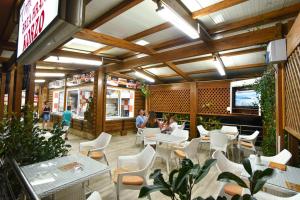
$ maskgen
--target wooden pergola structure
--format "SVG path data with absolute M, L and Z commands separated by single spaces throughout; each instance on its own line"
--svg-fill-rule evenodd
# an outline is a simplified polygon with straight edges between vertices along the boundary
M 288 131 L 291 148 L 295 151 L 300 137 L 300 131 L 299 88 L 299 50 L 299 17 L 295 21 L 300 9 L 300 3 L 296 0 L 290 0 L 285 3 L 270 3 L 265 0 L 234 0 L 212 1 L 212 5 L 206 5 L 196 10 L 191 8 L 182 0 L 174 0 L 170 6 L 179 13 L 190 21 L 199 23 L 201 28 L 200 39 L 191 39 L 184 35 L 171 24 L 158 18 L 155 14 L 156 2 L 148 0 L 120 0 L 112 1 L 86 0 L 86 21 L 85 26 L 64 44 L 35 63 L 27 66 L 30 71 L 26 88 L 26 104 L 33 105 L 34 83 L 34 72 L 50 72 L 54 70 L 68 75 L 95 70 L 94 95 L 96 99 L 95 132 L 99 132 L 104 129 L 105 117 L 105 75 L 109 74 L 125 78 L 138 79 L 133 73 L 137 71 L 154 79 L 156 84 L 182 83 L 191 87 L 196 87 L 196 81 L 239 79 L 261 76 L 266 67 L 264 55 L 266 51 L 266 44 L 270 41 L 287 37 L 289 58 L 288 62 L 279 64 L 277 71 L 277 133 L 280 137 L 281 149 L 283 146 L 284 130 Z M 3 119 L 5 88 L 8 88 L 8 117 L 13 113 L 20 114 L 21 104 L 22 82 L 24 74 L 22 65 L 16 63 L 16 36 L 18 9 L 23 1 L 20 0 L 5 0 L 0 2 L 0 60 L 1 66 L 0 111 L 0 119 Z M 79 65 L 45 61 L 48 56 L 61 56 L 86 59 L 103 60 L 103 66 Z M 99 48 L 88 50 L 72 44 L 73 39 L 79 39 L 102 44 Z M 212 65 L 214 56 L 219 56 L 225 65 L 226 76 L 222 77 L 218 75 L 217 70 Z M 216 16 L 222 15 L 226 20 L 220 23 L 216 22 Z M 139 40 L 150 41 L 150 44 L 144 45 L 137 44 Z M 191 133 L 195 137 L 196 125 L 194 122 Z M 48 90 L 41 85 L 40 92 L 46 94 Z M 232 63 L 226 62 L 226 58 L 237 59 Z M 197 107 L 196 102 L 191 101 L 191 106 Z M 197 94 L 193 93 L 191 98 L 195 99 Z M 9 83 L 6 79 L 8 73 L 10 78 Z M 190 116 L 196 117 L 197 111 Z

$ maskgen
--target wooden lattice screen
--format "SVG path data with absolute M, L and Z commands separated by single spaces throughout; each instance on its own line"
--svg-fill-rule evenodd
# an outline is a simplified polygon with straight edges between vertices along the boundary
M 215 84 L 211 86 L 203 85 L 198 85 L 197 88 L 197 98 L 198 96 L 197 110 L 198 114 L 228 114 L 227 107 L 231 106 L 230 105 L 230 88 L 228 84 Z
M 175 89 L 160 87 L 154 87 L 156 88 L 151 88 L 150 103 L 150 110 L 157 112 L 161 112 L 180 113 L 189 113 L 190 111 L 190 88 L 173 88 Z
M 290 56 L 286 65 L 285 72 L 285 93 L 286 91 L 285 100 L 285 127 L 288 131 L 298 135 L 299 138 L 300 136 L 300 106 L 299 102 L 300 98 L 300 46 L 298 46 Z

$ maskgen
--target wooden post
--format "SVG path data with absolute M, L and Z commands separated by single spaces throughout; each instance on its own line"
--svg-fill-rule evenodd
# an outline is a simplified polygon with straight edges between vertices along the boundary
M 43 102 L 42 86 L 38 86 L 38 114 L 41 115 L 42 114 L 43 104 L 44 100 Z
M 63 104 L 64 102 L 63 106 L 64 112 L 66 110 L 67 106 L 67 75 L 65 78 L 64 93 L 64 101 Z
M 15 69 L 13 68 L 10 72 L 9 90 L 8 93 L 8 103 L 7 112 L 8 118 L 12 116 L 13 105 L 14 93 L 14 87 L 15 73 Z
M 294 166 L 298 164 L 299 162 L 299 139 L 295 137 L 291 134 L 288 134 L 288 149 L 291 153 L 293 156 L 289 163 L 290 165 Z
M 1 74 L 1 81 L 0 96 L 0 121 L 2 121 L 4 114 L 4 100 L 5 96 L 6 80 L 6 74 L 7 73 L 3 72 Z
M 197 101 L 197 84 L 196 82 L 192 82 L 191 84 L 190 82 L 190 138 L 196 138 L 197 136 L 196 125 L 197 127 Z
M 25 104 L 29 106 L 33 109 L 34 103 L 35 84 L 34 82 L 35 76 L 35 72 L 36 66 L 35 64 L 28 66 L 30 67 L 29 76 L 28 85 L 26 87 L 26 97 Z
M 16 69 L 15 82 L 14 100 L 13 103 L 13 112 L 15 113 L 17 117 L 21 117 L 21 111 L 22 95 L 23 77 L 24 70 L 24 66 L 18 64 Z
M 94 80 L 95 80 L 94 85 L 94 101 L 95 109 L 94 107 L 95 117 L 95 122 L 94 124 L 95 128 L 95 133 L 96 137 L 98 135 L 105 130 L 105 126 L 106 112 L 106 91 L 105 74 L 105 70 L 102 68 L 95 71 L 95 75 Z
M 284 83 L 284 65 L 285 64 L 281 63 L 277 65 L 276 82 L 276 139 L 277 137 L 276 141 L 277 145 L 276 144 L 277 153 L 279 153 L 283 148 L 284 150 L 284 128 L 285 124 L 284 119 L 285 121 L 284 113 L 284 109 L 285 101 L 284 96 L 285 98 Z

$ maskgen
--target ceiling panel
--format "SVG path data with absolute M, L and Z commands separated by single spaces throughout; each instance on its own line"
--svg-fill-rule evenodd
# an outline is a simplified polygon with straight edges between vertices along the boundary
M 8 58 L 10 58 L 13 54 L 15 52 L 11 51 L 3 50 L 1 54 L 1 57 Z
M 114 56 L 118 56 L 131 52 L 129 50 L 118 48 L 115 48 L 111 49 L 105 52 L 104 54 L 113 55 Z
M 146 0 L 141 3 L 111 20 L 95 30 L 95 31 L 121 38 L 125 38 L 132 35 L 166 22 L 166 21 L 162 19 L 157 15 L 155 11 L 157 7 L 155 3 L 151 0 Z M 108 0 L 102 0 L 103 2 Z
M 214 64 L 212 60 L 205 60 L 207 61 L 202 61 L 198 62 L 190 63 L 185 64 L 177 65 L 178 68 L 185 72 L 189 72 L 201 70 L 213 69 L 214 68 Z
M 164 75 L 175 74 L 173 70 L 172 70 L 168 67 L 163 67 L 161 68 L 151 68 L 146 70 L 146 71 L 150 71 L 149 72 L 159 76 L 160 75 Z
M 246 54 L 235 56 L 221 56 L 221 57 L 223 61 L 225 66 L 227 67 L 234 66 L 238 66 L 250 64 L 265 63 L 265 52 L 257 52 L 255 53 Z

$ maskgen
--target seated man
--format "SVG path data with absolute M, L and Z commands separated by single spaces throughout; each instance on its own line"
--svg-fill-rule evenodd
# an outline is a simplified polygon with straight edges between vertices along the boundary
M 138 113 L 140 114 L 136 117 L 136 128 L 144 128 L 142 126 L 145 124 L 146 120 L 145 116 L 144 115 L 145 113 L 143 109 L 140 109 Z

